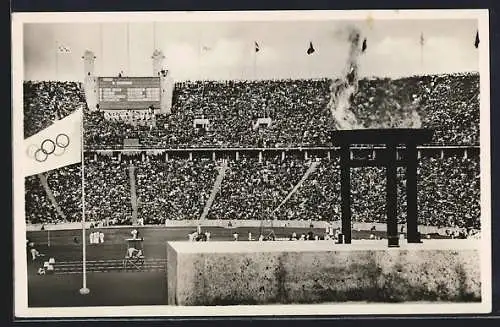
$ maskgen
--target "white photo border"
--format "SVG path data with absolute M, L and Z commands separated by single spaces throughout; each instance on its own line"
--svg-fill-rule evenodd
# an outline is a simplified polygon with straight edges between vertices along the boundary
M 18 318 L 142 317 L 151 316 L 173 317 L 178 316 L 277 316 L 328 315 L 431 314 L 438 315 L 443 314 L 488 313 L 492 310 L 491 226 L 491 169 L 490 144 L 489 11 L 485 9 L 476 10 L 390 10 L 328 11 L 206 12 L 172 12 L 62 13 L 12 13 L 12 74 L 13 96 L 12 121 L 13 139 L 12 148 L 14 155 L 13 161 L 14 253 L 14 314 Z M 226 21 L 279 21 L 358 20 L 368 18 L 376 20 L 423 19 L 477 19 L 480 39 L 479 50 L 480 84 L 480 147 L 481 213 L 481 275 L 482 299 L 481 303 L 468 303 L 446 304 L 435 303 L 423 304 L 418 303 L 390 304 L 336 304 L 247 306 L 247 305 L 212 307 L 152 306 L 102 307 L 41 308 L 28 308 L 27 272 L 27 258 L 25 248 L 26 231 L 24 199 L 24 177 L 22 169 L 23 150 L 21 146 L 23 139 L 23 82 L 24 76 L 23 57 L 23 24 L 29 23 L 122 22 L 167 21 L 173 22 Z

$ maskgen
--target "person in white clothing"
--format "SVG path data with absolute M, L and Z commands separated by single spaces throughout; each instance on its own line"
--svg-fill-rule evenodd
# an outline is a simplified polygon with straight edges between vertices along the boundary
M 238 233 L 234 233 L 233 235 L 234 241 L 238 241 Z
M 211 240 L 210 239 L 210 232 L 205 232 L 206 240 L 207 241 Z
M 104 243 L 104 234 L 101 230 L 101 232 L 99 232 L 99 235 L 100 243 Z
M 133 239 L 137 239 L 138 233 L 139 232 L 135 229 L 134 228 L 131 232 L 132 237 Z
M 252 234 L 250 231 L 248 234 L 248 241 L 252 241 Z
M 28 243 L 29 251 L 32 257 L 32 261 L 35 261 L 37 257 L 44 256 L 44 255 L 39 252 L 35 247 L 35 246 L 34 242 L 30 242 Z

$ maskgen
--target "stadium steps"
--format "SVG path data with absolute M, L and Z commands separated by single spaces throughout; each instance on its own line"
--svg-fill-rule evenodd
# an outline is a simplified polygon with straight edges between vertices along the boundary
M 166 271 L 166 259 L 145 259 L 143 264 L 139 269 L 128 263 L 126 270 L 124 267 L 124 259 L 109 259 L 107 260 L 90 260 L 86 262 L 86 269 L 87 273 L 98 272 L 105 272 L 118 271 L 135 272 L 139 271 L 146 272 L 159 272 Z M 83 273 L 83 261 L 62 261 L 54 263 L 54 274 L 79 274 Z
M 199 220 L 201 221 L 204 220 L 208 213 L 218 192 L 220 191 L 223 180 L 225 176 L 226 171 L 228 167 L 228 162 L 224 161 L 221 166 L 217 177 L 213 187 L 209 198 L 205 206 L 201 216 Z
M 302 185 L 308 178 L 312 173 L 316 171 L 317 168 L 320 163 L 319 161 L 315 161 L 311 163 L 311 164 L 300 180 L 294 187 L 280 204 L 273 210 L 273 214 L 274 213 L 280 209 L 291 197 Z
M 135 171 L 135 167 L 131 164 L 129 167 L 130 192 L 132 209 L 132 220 L 134 225 L 137 224 L 138 210 L 137 196 L 136 185 Z
M 45 174 L 41 173 L 37 175 L 42 186 L 43 187 L 50 202 L 52 204 L 56 211 L 63 220 L 66 220 L 66 217 L 64 213 L 58 203 L 48 183 L 47 177 Z

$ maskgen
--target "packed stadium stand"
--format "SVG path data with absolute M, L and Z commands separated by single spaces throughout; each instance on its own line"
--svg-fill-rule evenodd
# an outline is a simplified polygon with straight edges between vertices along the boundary
M 25 177 L 25 199 L 26 223 L 54 223 L 66 221 L 72 222 L 81 220 L 82 201 L 81 174 L 80 164 L 76 164 L 49 171 L 43 174 Z M 54 197 L 56 203 L 52 202 L 48 196 L 43 185 L 44 178 Z M 56 210 L 55 203 L 59 206 L 65 216 L 62 217 Z
M 172 160 L 167 162 L 153 157 L 144 162 L 139 158 L 120 162 L 100 156 L 97 161 L 89 160 L 85 164 L 86 188 L 86 211 L 91 219 L 109 219 L 111 225 L 129 224 L 132 211 L 129 172 L 130 164 L 135 167 L 138 201 L 140 205 L 139 216 L 144 218 L 146 224 L 164 224 L 166 219 L 198 219 L 208 198 L 220 164 L 207 160 Z M 229 162 L 229 168 L 208 215 L 207 219 L 251 219 L 258 220 L 272 218 L 291 220 L 296 219 L 326 220 L 340 219 L 340 184 L 338 160 L 329 161 L 325 158 L 304 184 L 273 216 L 272 212 L 287 195 L 300 179 L 311 162 L 302 159 L 292 158 L 282 162 L 278 159 L 259 163 L 257 159 L 245 159 Z M 418 196 L 420 224 L 441 227 L 479 227 L 480 208 L 479 185 L 479 166 L 477 159 L 443 158 L 426 158 L 419 161 Z M 353 222 L 385 222 L 385 177 L 381 168 L 354 168 L 352 175 L 352 196 Z M 72 174 L 49 173 L 48 179 L 54 193 L 70 195 L 68 200 L 58 202 L 72 222 L 79 217 L 78 193 L 78 167 L 72 166 L 60 170 L 72 171 Z M 49 201 L 36 177 L 28 177 L 25 184 L 33 191 L 27 192 L 27 221 L 34 223 L 60 219 Z M 404 213 L 404 192 L 400 192 L 399 212 Z M 404 184 L 404 178 L 400 178 L 400 183 Z M 403 214 L 400 222 L 404 222 Z
M 82 85 L 78 82 L 40 81 L 26 81 L 23 83 L 24 127 L 24 137 L 26 138 L 31 136 L 48 127 L 55 121 L 65 117 L 75 110 L 86 107 L 86 103 Z
M 175 84 L 173 111 L 169 116 L 163 114 L 130 116 L 125 119 L 105 117 L 104 112 L 87 112 L 85 123 L 85 150 L 121 149 L 125 138 L 138 138 L 143 148 L 206 148 L 247 147 L 251 148 L 329 146 L 329 133 L 335 126 L 328 108 L 331 79 L 262 81 L 184 82 Z M 111 224 L 131 224 L 131 193 L 132 173 L 136 189 L 138 216 L 144 218 L 146 224 L 163 224 L 166 219 L 197 219 L 202 215 L 222 162 L 198 157 L 166 160 L 164 155 L 129 155 L 118 158 L 96 154 L 85 162 L 86 211 L 91 219 L 109 219 Z M 271 216 L 280 219 L 328 220 L 340 218 L 340 176 L 338 158 L 322 159 L 317 167 L 285 204 L 278 206 L 308 169 L 313 159 L 287 155 L 286 159 L 267 157 L 260 162 L 256 156 L 227 159 L 228 168 L 218 194 L 215 198 L 207 215 L 207 219 L 264 219 Z M 435 129 L 434 145 L 456 145 L 477 146 L 479 142 L 479 74 L 456 74 L 389 79 L 361 79 L 357 93 L 352 99 L 352 111 L 366 128 L 397 127 L 404 111 L 417 110 L 423 128 Z M 419 223 L 424 225 L 458 227 L 472 226 L 480 228 L 479 157 L 446 155 L 442 157 L 421 157 L 418 164 L 418 191 Z M 60 82 L 24 82 L 25 137 L 32 135 L 82 106 L 85 101 L 80 83 Z M 352 200 L 353 220 L 361 222 L 385 222 L 385 178 L 383 168 L 352 169 Z M 44 173 L 48 184 L 66 220 L 75 221 L 81 216 L 80 170 L 78 164 Z M 44 189 L 41 176 L 26 177 L 26 221 L 30 223 L 56 222 L 63 219 Z M 400 168 L 398 209 L 403 223 L 405 202 L 403 169 Z M 210 119 L 209 129 L 195 129 L 192 124 L 195 118 Z M 272 117 L 272 126 L 263 128 L 254 128 L 255 119 Z
M 318 80 L 236 81 L 215 82 L 211 81 L 182 82 L 175 85 L 172 115 L 158 114 L 153 123 L 132 124 L 127 120 L 106 120 L 102 112 L 89 113 L 86 127 L 86 145 L 89 149 L 120 148 L 125 138 L 138 138 L 143 147 L 177 148 L 202 147 L 267 147 L 324 146 L 329 144 L 328 132 L 335 128 L 332 116 L 327 107 L 330 97 L 331 79 Z M 423 128 L 431 128 L 436 130 L 432 144 L 470 145 L 479 143 L 479 74 L 459 74 L 455 75 L 441 75 L 395 79 L 360 79 L 358 91 L 352 100 L 352 110 L 365 128 L 399 127 L 404 112 L 416 109 Z M 194 118 L 204 118 L 210 120 L 210 126 L 205 129 L 193 128 Z M 256 118 L 272 118 L 272 126 L 254 129 Z

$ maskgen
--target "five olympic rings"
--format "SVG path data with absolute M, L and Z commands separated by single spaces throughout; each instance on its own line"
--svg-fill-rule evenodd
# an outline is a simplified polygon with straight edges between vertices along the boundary
M 54 154 L 55 156 L 59 156 L 63 154 L 68 146 L 69 146 L 70 142 L 69 136 L 63 133 L 61 133 L 56 136 L 55 140 L 47 139 L 43 140 L 39 148 L 35 145 L 32 144 L 28 149 L 28 155 L 34 159 L 39 162 L 44 162 L 48 159 L 49 155 Z

